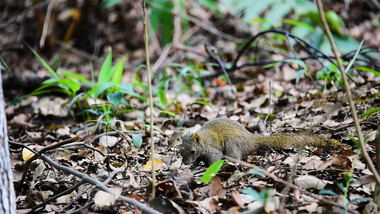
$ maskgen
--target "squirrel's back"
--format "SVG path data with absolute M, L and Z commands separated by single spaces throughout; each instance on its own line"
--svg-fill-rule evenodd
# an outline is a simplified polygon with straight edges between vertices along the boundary
M 299 148 L 306 146 L 325 147 L 337 147 L 343 145 L 335 140 L 325 139 L 315 136 L 311 136 L 299 134 L 275 134 L 270 136 L 266 136 L 254 134 L 246 130 L 244 126 L 237 122 L 226 118 L 216 118 L 205 123 L 197 132 L 186 134 L 183 138 L 183 142 L 180 148 L 180 152 L 183 158 L 183 161 L 188 164 L 192 162 L 195 164 L 199 161 L 202 160 L 209 164 L 221 159 L 226 155 L 239 159 L 264 146 L 276 149 Z

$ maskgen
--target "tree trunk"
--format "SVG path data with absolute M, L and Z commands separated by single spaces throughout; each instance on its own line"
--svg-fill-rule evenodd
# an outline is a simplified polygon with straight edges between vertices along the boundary
M 380 125 L 378 125 L 377 134 L 375 141 L 376 155 L 376 163 L 377 161 L 376 167 L 378 172 L 380 172 Z M 374 197 L 374 201 L 377 205 L 379 209 L 380 207 L 380 188 L 379 184 L 376 183 Z
M 13 186 L 13 178 L 12 174 L 10 156 L 8 143 L 7 128 L 7 123 L 4 108 L 4 98 L 2 86 L 1 67 L 0 68 L 0 213 L 9 214 L 17 213 L 16 212 L 15 194 Z

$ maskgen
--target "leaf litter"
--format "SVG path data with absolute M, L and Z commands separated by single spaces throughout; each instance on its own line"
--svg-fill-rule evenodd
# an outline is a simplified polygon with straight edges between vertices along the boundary
M 85 184 L 81 185 L 73 191 L 47 203 L 37 211 L 50 212 L 62 212 L 83 207 L 93 199 L 94 204 L 85 210 L 89 212 L 101 212 L 110 208 L 131 213 L 140 212 L 129 205 L 115 201 L 117 194 L 143 201 L 158 210 L 169 213 L 235 213 L 244 209 L 255 209 L 264 207 L 265 212 L 273 212 L 282 206 L 287 212 L 313 212 L 322 213 L 333 208 L 296 189 L 286 190 L 287 186 L 261 173 L 251 173 L 251 168 L 242 164 L 230 162 L 206 185 L 199 182 L 206 168 L 201 166 L 192 171 L 182 163 L 176 147 L 177 143 L 171 143 L 169 139 L 173 134 L 198 129 L 205 121 L 222 116 L 227 116 L 241 123 L 251 130 L 257 132 L 259 122 L 270 116 L 261 134 L 272 133 L 304 132 L 334 138 L 348 145 L 344 148 L 333 150 L 318 148 L 306 148 L 301 151 L 292 150 L 276 151 L 269 149 L 251 155 L 244 160 L 249 163 L 254 164 L 283 179 L 287 180 L 317 195 L 321 189 L 330 192 L 322 197 L 342 206 L 349 200 L 354 202 L 349 204 L 350 209 L 362 211 L 373 206 L 364 199 L 370 197 L 374 192 L 374 181 L 365 163 L 360 159 L 352 163 L 359 152 L 346 134 L 356 135 L 345 94 L 334 85 L 325 94 L 313 88 L 313 82 L 302 76 L 296 85 L 298 65 L 292 63 L 283 65 L 277 65 L 270 69 L 243 69 L 233 73 L 231 79 L 241 82 L 243 87 L 235 93 L 222 84 L 219 78 L 214 80 L 205 88 L 208 102 L 213 106 L 205 106 L 198 104 L 189 105 L 197 100 L 192 93 L 181 93 L 176 97 L 179 107 L 169 109 L 192 124 L 178 126 L 175 119 L 165 123 L 161 123 L 166 117 L 156 115 L 156 124 L 164 133 L 153 129 L 157 155 L 154 163 L 158 179 L 156 199 L 150 199 L 151 186 L 149 132 L 139 117 L 139 113 L 148 116 L 143 110 L 123 115 L 126 119 L 122 125 L 116 122 L 99 126 L 94 123 L 82 123 L 68 118 L 68 99 L 55 96 L 38 97 L 30 96 L 21 103 L 7 106 L 8 131 L 11 142 L 21 142 L 30 146 L 46 147 L 52 144 L 66 140 L 77 135 L 84 136 L 81 140 L 68 143 L 46 153 L 46 155 L 60 164 L 75 169 L 101 181 L 106 181 L 114 170 L 115 175 L 109 185 L 114 191 L 112 195 Z M 79 183 L 82 179 L 51 167 L 40 160 L 35 160 L 31 165 L 24 183 L 17 191 L 17 205 L 20 213 L 28 212 L 34 207 L 45 202 L 51 197 L 59 194 Z M 379 78 L 371 74 L 365 73 L 351 77 L 360 87 L 353 84 L 353 94 L 360 115 L 370 108 L 379 107 L 375 102 L 380 98 L 374 98 L 379 92 Z M 32 156 L 24 150 L 11 148 L 15 182 L 19 182 L 25 166 L 25 161 Z M 361 119 L 363 132 L 371 137 L 366 145 L 371 157 L 376 156 L 373 145 L 375 125 L 379 118 L 377 114 Z M 347 198 L 343 197 L 343 188 L 346 183 L 344 174 L 354 167 L 353 182 L 349 188 Z M 235 52 L 235 43 L 219 40 L 219 47 L 228 48 L 224 53 Z M 185 56 L 199 61 L 198 56 L 188 51 Z M 202 92 L 202 87 L 193 84 L 193 92 Z M 135 136 L 141 136 L 142 143 L 133 143 Z M 67 54 L 67 60 L 73 63 L 77 58 Z M 103 100 L 94 100 L 94 105 L 104 102 Z M 272 55 L 273 58 L 281 58 L 281 55 Z M 132 104 L 142 104 L 133 99 Z M 357 26 L 350 31 L 357 32 Z M 369 37 L 367 32 L 362 36 Z M 249 61 L 248 55 L 245 60 Z

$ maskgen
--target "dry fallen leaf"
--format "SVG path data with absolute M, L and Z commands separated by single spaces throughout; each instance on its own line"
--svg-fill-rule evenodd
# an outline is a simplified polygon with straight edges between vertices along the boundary
M 332 165 L 338 168 L 345 169 L 349 170 L 351 168 L 352 164 L 350 159 L 346 157 L 342 156 L 337 156 L 339 157 L 335 157 L 332 161 Z
M 306 176 L 300 176 L 294 180 L 295 184 L 303 188 L 308 189 L 322 189 L 325 187 L 326 183 L 318 178 L 314 176 L 304 175 Z
M 26 161 L 34 156 L 34 153 L 29 150 L 30 149 L 23 148 L 22 153 L 22 157 L 24 161 Z M 40 145 L 29 145 L 31 146 L 27 146 L 32 149 L 37 147 L 38 148 L 42 149 L 44 147 Z
M 110 189 L 112 193 L 109 193 L 101 190 L 99 191 L 95 194 L 94 199 L 95 204 L 101 208 L 106 208 L 104 207 L 112 206 L 120 195 L 122 191 L 122 188 L 120 187 L 111 187 L 113 188 L 108 188 Z
M 219 177 L 215 176 L 214 176 L 210 182 L 208 186 L 209 188 L 208 192 L 209 196 L 217 196 L 224 199 L 226 196 L 226 190 L 221 182 Z
M 233 189 L 231 195 L 234 202 L 239 205 L 239 207 L 243 208 L 244 207 L 244 203 L 241 197 L 239 192 L 235 189 Z
M 51 115 L 59 117 L 66 117 L 68 112 L 68 106 L 64 104 L 68 102 L 68 99 L 63 99 L 59 97 L 42 97 L 38 102 L 39 108 L 42 115 L 46 116 Z
M 163 167 L 164 163 L 162 160 L 156 159 L 154 161 L 154 165 L 155 171 L 159 170 Z M 141 169 L 143 171 L 151 171 L 152 169 L 152 163 L 150 159 Z
M 8 121 L 9 125 L 16 127 L 28 127 L 33 128 L 38 126 L 37 124 L 33 124 L 29 122 L 28 122 L 30 118 L 31 117 L 25 114 L 21 114 L 14 116 L 9 122 Z
M 117 142 L 119 142 L 121 138 L 116 137 L 114 136 L 110 136 L 104 135 L 106 136 L 101 136 L 99 139 L 99 144 L 104 146 L 105 147 L 111 147 L 115 146 Z

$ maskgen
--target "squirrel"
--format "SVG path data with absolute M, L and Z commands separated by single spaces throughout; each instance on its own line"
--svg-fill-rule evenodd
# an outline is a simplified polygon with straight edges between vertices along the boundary
M 192 164 L 191 168 L 195 168 L 201 160 L 208 166 L 217 161 L 222 159 L 224 155 L 226 155 L 238 159 L 240 159 L 263 146 L 267 146 L 275 149 L 298 148 L 306 145 L 320 147 L 330 147 L 335 148 L 344 145 L 333 139 L 324 139 L 317 136 L 310 136 L 298 134 L 276 134 L 269 136 L 254 134 L 246 130 L 244 126 L 237 122 L 226 118 L 216 118 L 206 122 L 196 133 L 188 133 L 184 135 L 182 143 L 179 148 L 184 164 Z

